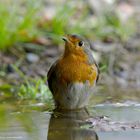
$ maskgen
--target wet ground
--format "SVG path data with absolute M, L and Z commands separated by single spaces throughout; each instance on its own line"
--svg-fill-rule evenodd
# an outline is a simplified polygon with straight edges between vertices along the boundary
M 87 109 L 78 110 L 74 111 L 68 111 L 49 113 L 51 112 L 41 112 L 19 113 L 21 112 L 10 113 L 11 118 L 9 121 L 9 126 L 7 130 L 1 127 L 0 132 L 0 140 L 6 140 L 4 139 L 15 140 L 48 140 L 57 140 L 61 139 L 66 140 L 139 140 L 140 134 L 140 103 L 128 101 L 123 103 L 116 103 L 108 104 L 110 103 L 103 104 L 99 104 L 93 107 L 90 107 Z M 26 122 L 22 123 L 15 118 L 19 115 L 24 115 L 21 117 L 26 118 Z M 31 130 L 29 127 L 24 127 L 28 124 L 32 125 L 31 126 Z

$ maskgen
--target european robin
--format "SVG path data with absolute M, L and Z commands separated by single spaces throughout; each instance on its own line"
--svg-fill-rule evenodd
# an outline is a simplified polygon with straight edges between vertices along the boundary
M 64 53 L 61 58 L 58 59 L 51 67 L 48 73 L 48 86 L 54 97 L 55 102 L 58 109 L 69 109 L 67 110 L 77 109 L 85 107 L 88 103 L 89 99 L 93 93 L 94 86 L 96 83 L 98 79 L 99 75 L 99 71 L 98 66 L 95 61 L 92 55 L 89 44 L 82 39 L 82 38 L 77 35 L 68 35 L 62 39 L 65 41 L 65 48 Z

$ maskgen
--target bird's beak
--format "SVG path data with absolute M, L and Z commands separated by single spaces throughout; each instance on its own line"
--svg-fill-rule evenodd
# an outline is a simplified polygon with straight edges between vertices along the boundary
M 72 47 L 72 43 L 69 36 L 67 36 L 69 35 L 65 36 L 61 39 L 63 39 L 65 43 L 65 49 L 69 51 L 70 51 Z
M 66 37 L 62 37 L 62 40 L 66 41 L 64 42 L 69 42 L 68 38 Z

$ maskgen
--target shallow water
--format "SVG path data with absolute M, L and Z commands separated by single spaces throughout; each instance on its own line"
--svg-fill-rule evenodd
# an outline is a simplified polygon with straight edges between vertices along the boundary
M 91 114 L 94 115 L 100 115 L 98 116 L 102 115 L 111 117 L 111 119 L 113 119 L 115 121 L 125 121 L 123 122 L 128 121 L 126 122 L 140 121 L 140 104 L 138 103 L 128 101 L 124 103 L 107 104 L 102 104 L 98 105 L 95 107 L 90 109 Z
M 139 123 L 140 121 L 140 104 L 131 102 L 127 101 L 129 102 L 124 103 L 110 104 L 104 104 L 96 106 L 95 109 L 90 109 L 90 112 L 95 115 L 95 114 L 100 116 L 105 115 L 110 117 L 113 121 L 122 122 L 127 122 L 132 124 Z M 139 140 L 140 138 L 140 129 L 135 130 L 114 131 L 104 132 L 98 131 L 97 134 L 100 140 Z
M 19 114 L 21 115 L 22 113 L 12 113 L 10 114 L 11 118 L 9 121 L 9 125 L 7 129 L 0 129 L 0 140 L 6 140 L 4 139 L 15 140 L 48 140 L 57 140 L 61 139 L 66 140 L 116 140 L 139 140 L 140 138 L 140 131 L 139 129 L 133 130 L 127 130 L 109 131 L 103 130 L 97 129 L 99 130 L 93 129 L 95 128 L 90 126 L 92 125 L 84 121 L 90 117 L 101 116 L 109 116 L 109 117 L 112 121 L 125 122 L 129 122 L 133 123 L 138 122 L 140 121 L 140 107 L 138 103 L 133 103 L 127 102 L 122 104 L 118 103 L 114 104 L 101 104 L 94 107 L 88 109 L 89 111 L 85 110 L 81 110 L 70 112 L 65 112 L 61 113 L 59 112 L 55 112 L 53 116 L 52 113 L 44 112 L 40 112 L 24 113 L 23 115 L 27 119 L 26 123 L 22 123 L 16 119 L 13 118 L 16 118 Z M 27 124 L 31 125 L 32 131 L 29 129 L 28 128 Z
M 122 131 L 124 132 L 120 131 L 122 132 L 98 132 L 97 134 L 99 138 L 99 140 L 140 140 L 140 131 Z

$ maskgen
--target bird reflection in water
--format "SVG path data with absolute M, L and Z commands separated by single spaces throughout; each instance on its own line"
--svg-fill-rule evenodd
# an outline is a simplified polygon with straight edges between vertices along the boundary
M 59 112 L 55 111 L 50 120 L 48 136 L 48 140 L 99 140 L 98 137 L 96 133 L 93 129 L 89 129 L 85 126 L 89 125 L 84 121 L 90 117 L 88 111 L 85 109 L 80 109 L 82 110 L 68 111 L 63 111 Z

